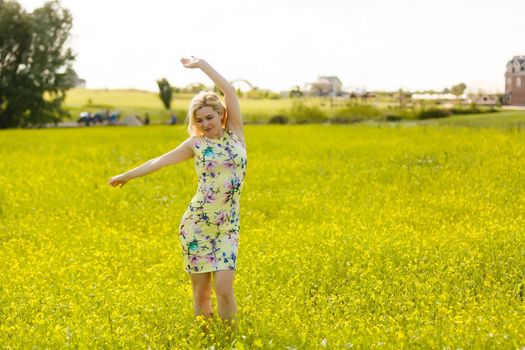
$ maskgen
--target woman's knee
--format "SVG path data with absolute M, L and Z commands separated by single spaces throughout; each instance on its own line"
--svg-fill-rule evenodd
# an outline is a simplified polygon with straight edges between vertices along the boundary
M 215 293 L 218 298 L 225 299 L 229 300 L 234 298 L 233 282 L 233 276 L 231 276 L 216 274 L 215 277 Z
M 223 285 L 224 284 L 220 284 L 215 286 L 215 294 L 220 298 L 231 298 L 233 295 L 234 294 L 233 289 L 231 286 Z
M 203 274 L 199 276 L 191 276 L 192 280 L 192 286 L 194 298 L 199 301 L 206 301 L 211 299 L 211 275 L 207 274 Z

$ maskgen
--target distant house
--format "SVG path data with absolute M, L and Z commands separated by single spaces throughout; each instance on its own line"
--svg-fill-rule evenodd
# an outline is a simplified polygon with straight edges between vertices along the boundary
M 306 89 L 310 95 L 317 96 L 329 96 L 334 97 L 343 95 L 342 88 L 342 83 L 338 77 L 334 76 L 321 76 L 314 82 L 306 84 Z
M 500 103 L 498 95 L 490 94 L 485 94 L 477 96 L 472 100 L 477 104 L 482 105 L 492 106 L 490 105 L 498 105 L 498 103 Z
M 466 99 L 467 98 L 465 94 L 457 96 L 449 93 L 445 94 L 438 94 L 440 93 L 432 94 L 419 94 L 415 93 L 411 96 L 412 100 L 422 100 L 443 101 L 461 101 Z
M 505 93 L 504 100 L 505 104 L 512 105 L 525 105 L 525 56 L 514 56 L 512 60 L 507 63 L 505 77 Z

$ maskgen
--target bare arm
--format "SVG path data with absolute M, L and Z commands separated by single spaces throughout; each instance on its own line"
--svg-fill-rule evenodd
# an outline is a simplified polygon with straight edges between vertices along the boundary
M 188 138 L 176 148 L 156 158 L 152 159 L 137 167 L 127 172 L 113 177 L 109 179 L 108 184 L 114 187 L 119 185 L 124 186 L 129 180 L 149 174 L 158 170 L 163 167 L 170 165 L 174 165 L 193 157 L 192 143 L 194 139 Z
M 244 144 L 244 131 L 242 117 L 239 102 L 234 87 L 208 63 L 203 59 L 192 56 L 192 60 L 185 58 L 181 58 L 181 61 L 186 68 L 200 68 L 219 88 L 224 93 L 226 106 L 228 117 L 226 126 L 238 134 Z

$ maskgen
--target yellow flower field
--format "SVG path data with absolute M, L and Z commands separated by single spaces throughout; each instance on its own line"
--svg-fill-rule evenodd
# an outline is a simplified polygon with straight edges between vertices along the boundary
M 218 321 L 208 336 L 201 333 L 198 321 L 194 319 L 190 281 L 183 269 L 177 229 L 182 215 L 198 185 L 191 160 L 130 182 L 122 188 L 111 188 L 106 180 L 176 147 L 187 136 L 183 127 L 154 126 L 138 128 L 109 127 L 0 131 L 0 345 L 2 349 L 88 348 L 177 349 L 343 349 L 347 348 L 522 349 L 525 345 L 525 134 L 518 132 L 433 126 L 400 127 L 339 125 L 246 125 L 248 165 L 241 203 L 241 231 L 235 289 L 238 305 L 239 332 L 229 339 Z

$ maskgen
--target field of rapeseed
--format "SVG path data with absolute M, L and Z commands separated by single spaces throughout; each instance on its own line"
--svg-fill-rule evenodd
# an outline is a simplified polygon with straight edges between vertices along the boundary
M 182 348 L 292 349 L 399 348 L 469 349 L 474 348 L 519 349 L 525 346 L 525 145 L 523 132 L 422 126 L 394 128 L 363 126 L 247 126 L 248 169 L 241 202 L 241 234 L 235 288 L 239 308 L 237 336 L 227 340 L 219 323 L 206 337 L 193 317 L 191 285 L 183 270 L 177 231 L 180 218 L 197 187 L 192 161 L 163 169 L 116 189 L 106 185 L 107 179 L 172 149 L 186 137 L 183 127 L 107 128 L 0 131 L 0 345 L 3 349 L 18 348 Z

